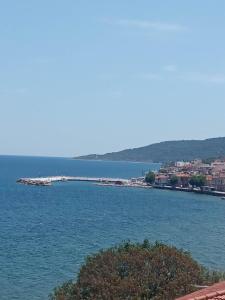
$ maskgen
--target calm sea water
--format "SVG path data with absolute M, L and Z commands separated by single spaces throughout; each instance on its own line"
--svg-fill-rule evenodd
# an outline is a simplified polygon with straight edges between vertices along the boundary
M 135 163 L 80 161 L 58 158 L 2 157 L 0 159 L 0 278 L 1 300 L 27 300 L 48 299 L 48 295 L 54 287 L 66 280 L 74 278 L 85 256 L 103 248 L 111 246 L 123 240 L 142 241 L 145 237 L 152 241 L 158 240 L 190 250 L 195 258 L 208 267 L 225 270 L 225 202 L 218 198 L 188 193 L 132 188 L 98 186 L 88 183 L 77 183 L 73 182 L 57 183 L 50 187 L 38 187 L 15 184 L 16 178 L 23 177 L 57 175 L 103 176 L 128 178 L 142 175 L 143 171 L 150 169 L 157 169 L 159 165 Z

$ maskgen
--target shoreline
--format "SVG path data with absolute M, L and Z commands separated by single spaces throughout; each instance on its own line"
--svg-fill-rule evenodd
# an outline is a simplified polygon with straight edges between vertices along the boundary
M 185 188 L 177 187 L 173 188 L 172 186 L 160 186 L 154 185 L 153 188 L 157 189 L 161 189 L 173 191 L 178 191 L 182 192 L 195 193 L 199 194 L 215 196 L 220 197 L 225 197 L 225 192 L 219 191 L 202 191 L 197 189 Z
M 96 184 L 96 185 L 107 186 L 127 187 L 151 189 L 151 188 L 156 189 L 185 192 L 192 193 L 215 196 L 220 197 L 225 197 L 225 192 L 219 191 L 203 191 L 199 189 L 186 188 L 178 187 L 174 187 L 167 185 L 162 186 L 158 185 L 151 185 L 144 183 L 143 179 L 137 178 L 128 179 L 120 178 L 96 177 L 89 177 L 57 176 L 50 176 L 48 177 L 26 178 L 19 178 L 16 182 L 21 184 L 39 186 L 51 186 L 55 182 L 65 182 L 69 181 L 86 182 L 90 182 Z

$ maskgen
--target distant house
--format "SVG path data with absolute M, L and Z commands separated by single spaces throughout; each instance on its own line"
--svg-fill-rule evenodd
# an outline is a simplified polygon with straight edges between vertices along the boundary
M 212 166 L 206 164 L 203 164 L 199 165 L 197 169 L 199 173 L 204 174 L 202 175 L 207 175 L 212 173 L 212 168 L 213 170 Z
M 211 165 L 211 166 L 213 170 L 213 172 L 217 173 L 218 172 L 225 171 L 225 162 L 223 161 L 219 161 L 218 160 L 214 161 Z
M 216 190 L 225 192 L 225 174 L 220 174 L 217 176 L 213 176 L 211 184 L 215 189 Z
M 169 176 L 167 175 L 162 174 L 158 174 L 157 176 L 156 174 L 155 180 L 155 184 L 160 185 L 167 185 L 169 182 Z
M 188 187 L 189 185 L 189 181 L 191 177 L 189 174 L 183 173 L 177 173 L 176 175 L 178 179 L 178 186 L 183 187 Z
M 206 185 L 211 187 L 212 185 L 213 176 L 211 175 L 207 175 L 206 178 Z
M 175 163 L 175 167 L 181 168 L 186 167 L 192 166 L 191 165 L 191 163 L 190 162 L 178 161 L 176 162 Z

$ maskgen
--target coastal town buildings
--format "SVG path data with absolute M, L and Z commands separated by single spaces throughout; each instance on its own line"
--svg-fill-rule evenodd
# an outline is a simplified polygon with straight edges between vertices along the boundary
M 204 180 L 204 185 L 202 186 L 202 190 L 209 191 L 218 191 L 225 192 L 225 159 L 218 159 L 208 163 L 201 160 L 196 160 L 188 162 L 184 162 L 180 161 L 162 167 L 155 175 L 155 185 L 164 186 L 171 185 L 171 178 L 176 177 L 176 182 L 175 186 L 182 188 L 191 188 L 191 183 L 190 185 L 191 179 L 195 176 L 201 176 Z
M 160 185 L 167 185 L 169 181 L 169 175 L 161 174 L 160 173 L 156 175 L 155 180 L 155 184 Z
M 225 192 L 225 174 L 219 174 L 218 176 L 214 176 L 212 177 L 211 186 L 215 188 L 215 190 L 221 191 Z

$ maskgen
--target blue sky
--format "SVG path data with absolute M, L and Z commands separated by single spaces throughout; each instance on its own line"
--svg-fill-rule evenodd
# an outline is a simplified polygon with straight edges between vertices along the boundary
M 225 135 L 225 1 L 193 0 L 185 1 L 115 0 L 111 1 L 99 0 L 71 0 L 59 1 L 9 0 L 1 1 L 0 18 L 0 154 L 71 156 L 92 153 L 101 153 L 145 145 L 158 141 L 180 139 L 200 139 Z

